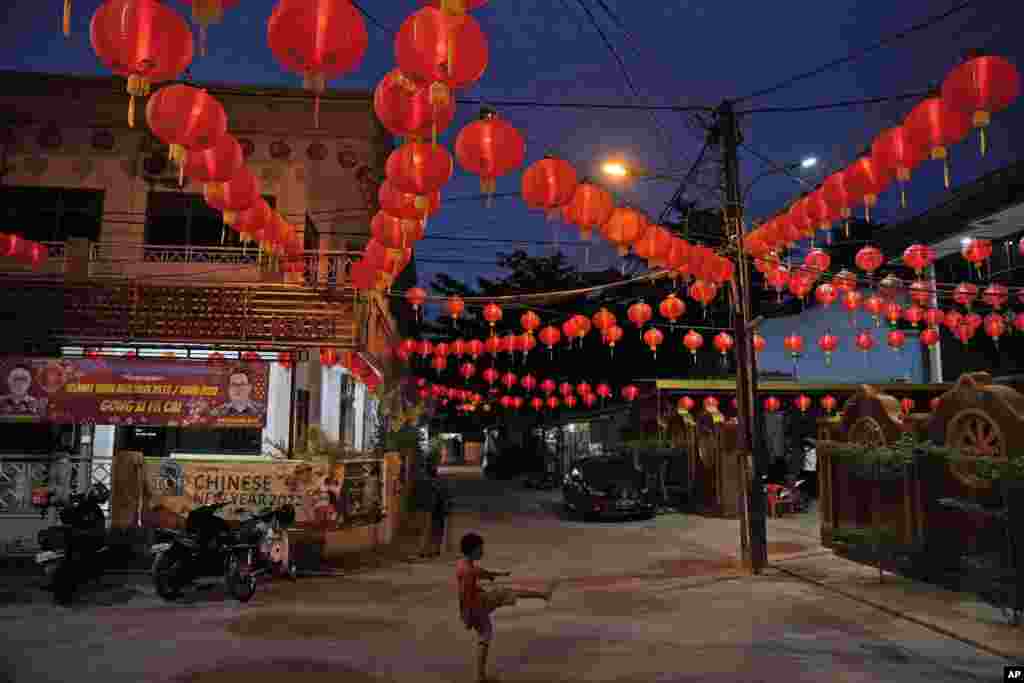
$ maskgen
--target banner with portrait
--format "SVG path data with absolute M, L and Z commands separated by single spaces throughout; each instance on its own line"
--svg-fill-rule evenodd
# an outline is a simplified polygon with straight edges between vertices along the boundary
M 87 358 L 77 359 L 59 358 L 9 357 L 0 361 L 0 422 L 89 423 L 107 425 L 261 428 L 265 425 L 270 368 L 263 362 L 228 363 L 216 365 L 193 361 L 165 359 Z

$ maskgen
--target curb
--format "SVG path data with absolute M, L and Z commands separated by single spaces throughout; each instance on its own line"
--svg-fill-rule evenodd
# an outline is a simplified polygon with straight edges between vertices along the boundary
M 903 611 L 873 600 L 859 596 L 788 568 L 769 563 L 769 567 L 800 580 L 817 586 L 846 598 L 881 611 L 891 616 L 905 620 L 944 636 L 970 646 L 976 649 L 1006 660 L 1011 663 L 1019 662 L 1019 656 L 1010 655 L 998 649 L 961 635 L 946 628 L 917 617 Z

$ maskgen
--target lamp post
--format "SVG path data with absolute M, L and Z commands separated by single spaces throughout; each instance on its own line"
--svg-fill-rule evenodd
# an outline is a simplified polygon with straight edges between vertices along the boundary
M 604 161 L 601 166 L 601 170 L 604 175 L 614 180 L 622 181 L 634 178 L 640 178 L 648 180 L 659 180 L 677 182 L 681 182 L 684 178 L 677 176 L 653 172 L 641 166 L 633 165 L 621 160 L 613 160 Z

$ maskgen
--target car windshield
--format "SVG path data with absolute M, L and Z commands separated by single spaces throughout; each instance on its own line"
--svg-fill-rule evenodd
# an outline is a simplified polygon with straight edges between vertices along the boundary
M 593 485 L 598 485 L 608 483 L 635 482 L 639 480 L 640 475 L 629 461 L 618 461 L 596 460 L 583 463 L 581 467 L 584 479 Z

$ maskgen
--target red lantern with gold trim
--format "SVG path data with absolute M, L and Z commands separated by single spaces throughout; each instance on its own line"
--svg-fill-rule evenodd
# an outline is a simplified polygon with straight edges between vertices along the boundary
M 827 330 L 818 340 L 819 349 L 825 354 L 825 363 L 826 367 L 831 367 L 832 355 L 838 348 L 839 344 L 839 339 L 836 335 L 832 334 L 831 330 Z
M 832 414 L 835 410 L 837 406 L 837 402 L 836 398 L 830 395 L 825 395 L 821 400 L 821 406 L 828 414 Z
M 398 69 L 394 69 L 384 76 L 374 90 L 374 111 L 381 124 L 395 136 L 423 140 L 429 139 L 436 143 L 437 136 L 449 127 L 454 117 L 456 105 L 454 100 L 442 88 L 440 92 L 436 89 L 432 90 L 429 84 L 418 82 L 407 76 Z
M 766 412 L 773 413 L 777 412 L 781 407 L 781 403 L 778 398 L 773 396 L 768 396 L 764 401 L 764 407 Z
M 908 114 L 903 124 L 907 131 L 910 143 L 926 153 L 933 160 L 942 160 L 944 167 L 944 180 L 946 189 L 950 188 L 950 173 L 948 160 L 950 147 L 964 139 L 970 130 L 971 124 L 970 116 L 950 106 L 950 104 L 936 93 L 920 103 Z
M 431 85 L 433 97 L 451 99 L 451 91 L 467 88 L 480 79 L 486 69 L 489 57 L 489 51 L 487 39 L 478 22 L 469 15 L 455 16 L 431 7 L 426 7 L 411 15 L 403 22 L 395 39 L 395 58 L 399 68 L 403 73 L 423 83 Z
M 630 384 L 623 387 L 621 391 L 622 398 L 628 402 L 632 402 L 636 400 L 639 395 L 639 389 L 634 385 Z
M 406 193 L 423 196 L 439 191 L 452 176 L 454 169 L 452 157 L 444 147 L 416 141 L 410 141 L 395 149 L 389 156 L 385 165 L 386 175 L 396 189 Z
M 870 221 L 870 209 L 877 204 L 878 197 L 888 186 L 893 179 L 890 170 L 876 163 L 871 156 L 861 156 L 846 171 L 845 175 L 847 191 L 853 201 L 863 203 L 865 210 L 865 220 Z
M 615 207 L 613 196 L 602 188 L 585 180 L 578 184 L 568 205 L 569 216 L 574 224 L 579 228 L 584 239 L 590 239 L 592 230 L 601 227 L 610 217 Z
M 813 402 L 811 398 L 804 394 L 799 394 L 794 400 L 794 406 L 802 413 L 806 413 L 811 407 Z
M 942 98 L 950 107 L 971 117 L 973 126 L 979 130 L 982 156 L 986 153 L 986 130 L 991 121 L 991 114 L 1002 110 L 1009 106 L 1020 94 L 1020 75 L 1016 67 L 1009 61 L 1001 57 L 972 54 L 963 63 L 948 74 L 942 85 Z
M 673 293 L 672 293 L 659 303 L 659 313 L 671 323 L 675 323 L 686 311 L 686 304 Z
M 227 131 L 227 117 L 222 104 L 205 90 L 182 84 L 173 84 L 159 89 L 149 100 L 146 107 L 146 120 L 153 135 L 169 146 L 169 158 L 179 169 L 183 169 L 188 150 L 201 150 L 213 146 Z
M 875 166 L 886 175 L 895 177 L 900 185 L 900 208 L 906 208 L 906 200 L 905 183 L 909 181 L 913 170 L 924 160 L 926 153 L 922 148 L 913 144 L 905 126 L 895 126 L 884 131 L 872 142 L 871 155 Z
M 491 196 L 495 191 L 496 178 L 508 174 L 523 164 L 525 157 L 525 141 L 517 129 L 499 116 L 493 110 L 485 109 L 481 111 L 479 120 L 472 122 L 460 131 L 455 141 L 455 156 L 463 169 L 480 177 L 481 192 Z
M 624 256 L 628 254 L 631 245 L 641 239 L 648 229 L 649 222 L 642 212 L 630 207 L 616 207 L 606 222 L 601 227 L 601 232 L 608 241 L 615 245 L 620 256 Z
M 572 199 L 578 183 L 577 173 L 573 166 L 566 161 L 552 156 L 545 156 L 544 158 L 532 164 L 524 171 L 521 181 L 521 196 L 529 208 L 540 209 L 550 211 L 568 204 Z
M 657 348 L 661 345 L 664 340 L 664 336 L 662 332 L 656 328 L 652 327 L 643 334 L 643 341 L 651 350 L 655 358 L 657 354 Z

